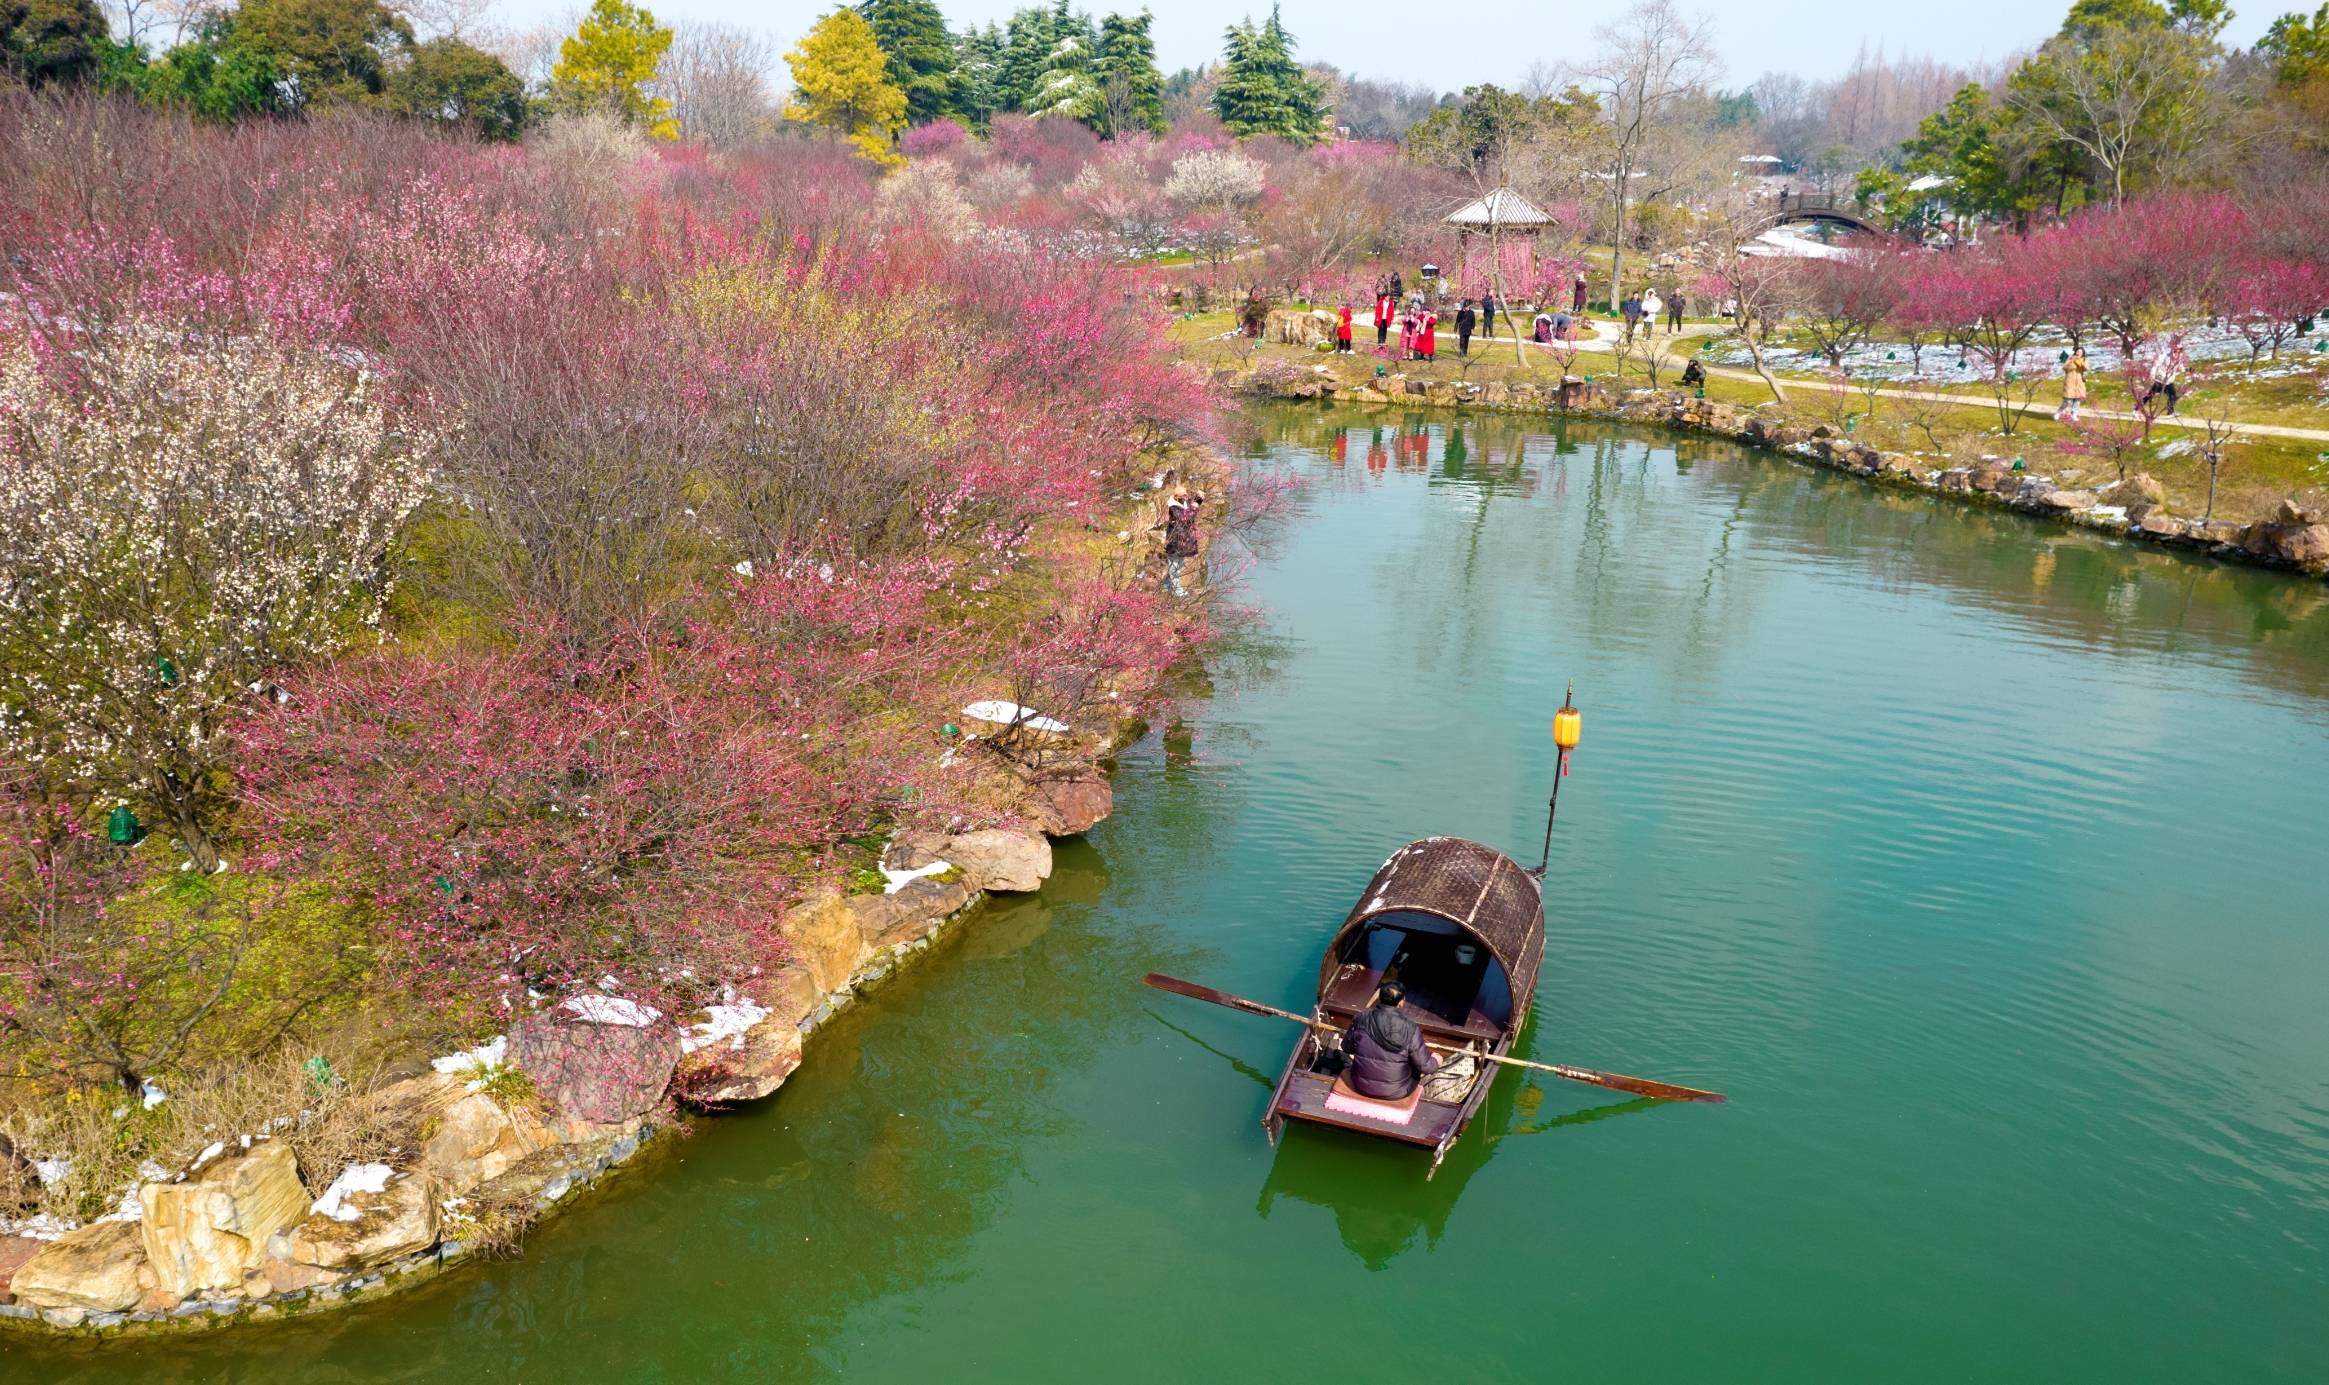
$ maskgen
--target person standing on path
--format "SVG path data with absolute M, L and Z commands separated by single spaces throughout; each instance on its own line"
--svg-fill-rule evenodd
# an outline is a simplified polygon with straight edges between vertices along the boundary
M 1571 308 L 1572 313 L 1582 313 L 1585 309 L 1588 290 L 1587 277 L 1582 270 L 1576 274 L 1573 285 Z
M 1465 299 L 1460 307 L 1455 319 L 1455 324 L 1459 342 L 1459 355 L 1468 357 L 1470 341 L 1477 323 L 1477 317 L 1471 300 Z
M 1388 331 L 1394 315 L 1394 299 L 1386 290 L 1377 296 L 1374 318 L 1379 353 L 1387 346 Z
M 2180 371 L 2180 346 L 2173 340 L 2163 335 L 2155 340 L 2155 353 L 2148 372 L 2148 384 L 2138 404 L 2138 408 L 2147 408 L 2155 397 L 2164 394 L 2167 403 L 2166 412 L 2169 416 L 2176 415 L 2179 397 L 2178 378 Z
M 1390 277 L 1390 292 L 1395 301 L 1404 299 L 1406 295 L 1402 275 L 1395 271 Z
M 1631 294 L 1621 300 L 1620 309 L 1624 324 L 1624 340 L 1630 343 L 1633 339 L 1638 326 L 1642 308 L 1640 300 Z
M 1336 352 L 1346 354 L 1352 351 L 1353 334 L 1352 311 L 1346 302 L 1339 308 L 1336 327 Z
M 1428 364 L 1436 360 L 1436 329 L 1438 322 L 1436 314 L 1426 307 L 1421 316 L 1418 329 L 1418 342 L 1420 358 Z
M 2064 365 L 2063 394 L 2062 408 L 2056 417 L 2073 422 L 2078 421 L 2083 404 L 2088 396 L 2087 378 L 2089 370 L 2087 358 L 2082 346 L 2076 346 Z
M 1645 294 L 1639 304 L 1645 334 L 1654 336 L 1662 312 L 1663 304 L 1655 289 L 1651 288 Z
M 1674 296 L 1666 301 L 1666 310 L 1668 326 L 1671 333 L 1678 334 L 1682 331 L 1685 299 L 1678 291 Z
M 1180 579 L 1183 562 L 1198 555 L 1197 522 L 1199 511 L 1205 499 L 1203 491 L 1178 490 L 1168 504 L 1163 526 L 1165 530 L 1166 586 L 1175 597 L 1185 597 L 1187 593 Z
M 1495 318 L 1498 304 L 1492 290 L 1483 294 L 1480 301 L 1480 331 L 1483 338 L 1493 338 Z

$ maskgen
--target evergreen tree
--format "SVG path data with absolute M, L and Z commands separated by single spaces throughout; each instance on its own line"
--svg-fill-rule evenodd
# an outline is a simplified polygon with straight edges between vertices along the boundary
M 1327 108 L 1324 90 L 1306 75 L 1293 56 L 1293 39 L 1283 26 L 1275 5 L 1267 22 L 1258 28 L 1249 19 L 1229 28 L 1222 78 L 1213 98 L 1213 109 L 1229 131 L 1237 136 L 1276 135 L 1302 145 L 1316 144 L 1324 137 Z
M 1020 10 L 1008 22 L 1007 37 L 995 83 L 995 111 L 1022 111 L 1051 64 L 1051 58 L 1071 21 L 1066 12 L 1065 0 L 1061 0 L 1057 10 L 1039 7 Z
M 1102 92 L 1093 72 L 1093 44 L 1071 25 L 1054 47 L 1049 64 L 1023 106 L 1029 116 L 1073 119 L 1098 127 L 1102 117 Z
M 796 83 L 795 100 L 783 112 L 788 119 L 824 125 L 847 138 L 863 158 L 886 166 L 903 162 L 891 147 L 906 118 L 906 95 L 887 80 L 887 60 L 865 19 L 855 10 L 842 8 L 821 19 L 786 57 Z
M 499 58 L 459 39 L 442 36 L 414 46 L 410 61 L 390 73 L 384 101 L 389 108 L 418 119 L 467 128 L 484 139 L 513 140 L 521 133 L 531 112 L 522 83 Z
M 965 30 L 956 40 L 958 70 L 961 80 L 961 117 L 970 128 L 983 134 L 987 130 L 993 114 L 999 107 L 998 88 L 1007 42 L 1000 27 L 991 22 L 982 29 Z
M 283 111 L 287 84 L 268 54 L 233 43 L 223 20 L 214 17 L 199 24 L 192 37 L 149 64 L 141 60 L 133 44 L 121 44 L 108 65 L 109 79 L 126 86 L 156 105 L 185 109 L 204 119 L 225 123 L 247 115 Z
M 1166 131 L 1162 75 L 1156 64 L 1154 45 L 1150 33 L 1152 14 L 1145 8 L 1136 18 L 1112 14 L 1102 21 L 1092 72 L 1100 91 L 1104 120 L 1099 132 L 1108 137 L 1141 129 L 1160 136 Z
M 230 46 L 261 56 L 288 83 L 280 102 L 291 110 L 362 103 L 380 96 L 396 61 L 410 52 L 414 36 L 407 20 L 376 0 L 246 0 L 223 18 Z
M 110 44 L 107 22 L 92 0 L 0 0 L 0 70 L 16 75 L 29 86 L 84 82 L 97 77 Z
M 604 110 L 645 128 L 652 138 L 670 140 L 679 136 L 670 101 L 648 90 L 675 35 L 671 28 L 658 24 L 652 13 L 626 0 L 597 0 L 575 34 L 564 40 L 552 71 L 551 98 L 563 110 Z
M 945 117 L 959 117 L 967 114 L 955 41 L 935 0 L 866 0 L 858 6 L 887 60 L 887 80 L 906 95 L 908 124 L 919 125 Z

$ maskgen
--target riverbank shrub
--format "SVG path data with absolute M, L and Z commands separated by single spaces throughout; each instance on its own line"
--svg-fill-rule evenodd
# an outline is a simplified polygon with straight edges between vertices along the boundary
M 364 120 L 220 130 L 89 98 L 49 101 L 4 97 L 39 133 L 0 132 L 0 221 L 14 247 L 0 327 L 0 461 L 48 488 L 10 512 L 5 661 L 10 832 L 0 944 L 0 1051 L 35 1114 L 71 1091 L 189 1090 L 241 1059 L 312 1056 L 354 1034 L 365 1053 L 466 1042 L 564 994 L 607 990 L 671 1012 L 741 989 L 784 959 L 774 922 L 803 889 L 848 875 L 829 844 L 874 828 L 1007 812 L 983 755 L 951 755 L 941 729 L 965 702 L 1022 691 L 1061 698 L 1056 715 L 1105 731 L 1205 629 L 1196 608 L 1155 602 L 1111 519 L 1184 443 L 1210 436 L 1200 397 L 1174 370 L 1145 284 L 1057 244 L 933 225 L 815 143 L 782 142 L 728 154 L 558 137 L 493 147 Z M 152 837 L 109 841 L 107 815 L 124 799 Z M 104 637 L 43 648 L 59 621 Z

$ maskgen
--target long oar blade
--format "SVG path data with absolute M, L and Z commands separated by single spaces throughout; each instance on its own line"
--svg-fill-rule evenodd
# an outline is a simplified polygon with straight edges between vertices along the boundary
M 1249 1000 L 1224 991 L 1152 972 L 1144 976 L 1144 983 L 1150 987 L 1228 1007 L 1262 1015 L 1287 1019 L 1308 1025 L 1315 1022 L 1309 1017 Z
M 1527 1064 L 1567 1079 L 1661 1100 L 1698 1102 L 1718 1104 L 1728 1101 L 1725 1094 L 1647 1079 L 1557 1064 L 1532 1064 Z
M 1717 1103 L 1728 1101 L 1725 1094 L 1647 1079 L 1566 1065 L 1543 1063 L 1496 1054 L 1474 1052 L 1472 1056 L 1507 1065 L 1546 1072 L 1570 1080 L 1657 1099 Z M 1148 973 L 1143 982 L 1151 987 L 1230 1008 L 1315 1026 L 1313 1018 L 1246 999 L 1224 991 L 1156 973 Z M 1439 1048 L 1451 1054 L 1470 1050 Z

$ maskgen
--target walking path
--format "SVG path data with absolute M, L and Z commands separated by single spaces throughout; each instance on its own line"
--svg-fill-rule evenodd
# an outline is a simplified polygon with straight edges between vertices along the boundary
M 2232 420 L 2230 426 L 2245 435 L 2329 443 L 2329 430 Z M 1994 399 L 1933 391 L 1881 388 L 1874 392 L 1880 398 L 1946 403 L 1994 410 Z M 1580 349 L 1610 354 L 1622 329 L 1616 322 L 1598 320 L 1592 323 L 1596 336 L 1578 341 Z M 2205 432 L 2206 423 L 2175 415 L 2163 415 L 2153 421 L 2153 427 Z M 1708 366 L 1708 375 L 1760 385 L 1763 380 L 1751 370 Z M 2058 407 L 2033 401 L 2028 404 L 2008 404 L 2014 412 L 2036 417 L 2054 417 Z M 2091 408 L 2084 411 L 2085 418 L 2138 422 L 2140 414 Z M 1649 342 L 1658 352 L 1661 363 L 1679 370 L 1683 361 L 1665 349 L 1665 344 L 1653 335 Z M 1821 382 L 1780 377 L 1782 388 L 1813 390 L 1823 388 Z M 1476 347 L 1493 341 L 1510 345 L 1514 338 L 1474 336 Z M 1686 324 L 1685 335 L 1704 329 L 1709 323 L 1695 328 Z

